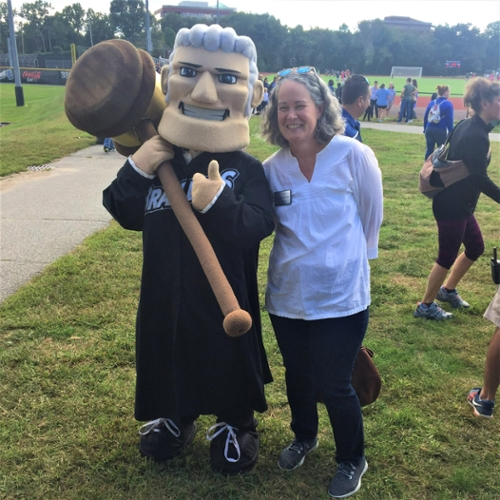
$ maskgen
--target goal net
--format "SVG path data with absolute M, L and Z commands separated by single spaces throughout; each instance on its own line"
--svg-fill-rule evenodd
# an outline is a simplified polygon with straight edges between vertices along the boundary
M 390 78 L 399 77 L 411 77 L 420 78 L 422 75 L 422 67 L 407 67 L 393 66 L 392 68 Z

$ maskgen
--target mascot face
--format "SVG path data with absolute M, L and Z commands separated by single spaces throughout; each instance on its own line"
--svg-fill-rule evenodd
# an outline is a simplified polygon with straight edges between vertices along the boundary
M 262 83 L 258 80 L 253 88 L 249 90 L 249 59 L 243 55 L 235 52 L 227 53 L 221 50 L 209 51 L 202 47 L 182 46 L 175 49 L 174 58 L 170 63 L 170 71 L 164 68 L 162 75 L 164 92 L 168 89 L 169 100 L 158 129 L 161 136 L 168 141 L 178 146 L 201 151 L 218 152 L 228 152 L 246 147 L 249 142 L 249 134 L 248 119 L 245 115 L 245 109 L 251 91 L 252 107 L 260 102 L 262 94 Z

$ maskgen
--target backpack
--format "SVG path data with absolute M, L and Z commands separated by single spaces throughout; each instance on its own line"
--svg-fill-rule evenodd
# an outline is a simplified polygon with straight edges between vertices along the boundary
M 439 123 L 441 119 L 440 110 L 440 102 L 438 105 L 437 100 L 435 100 L 433 105 L 429 111 L 428 118 L 428 122 L 431 123 L 435 124 Z

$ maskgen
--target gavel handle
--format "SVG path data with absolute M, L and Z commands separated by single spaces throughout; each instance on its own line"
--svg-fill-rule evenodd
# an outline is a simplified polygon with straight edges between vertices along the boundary
M 163 162 L 156 171 L 173 210 L 183 230 L 190 242 L 197 256 L 221 309 L 224 316 L 223 327 L 228 336 L 236 337 L 244 334 L 251 328 L 252 320 L 249 313 L 241 309 L 232 289 L 222 269 L 211 244 L 198 221 L 187 199 L 170 162 Z M 151 121 L 142 121 L 135 130 L 142 142 L 158 134 Z

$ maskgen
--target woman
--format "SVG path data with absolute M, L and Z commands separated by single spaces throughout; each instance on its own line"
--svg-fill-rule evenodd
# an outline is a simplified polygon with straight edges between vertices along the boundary
M 467 83 L 463 103 L 473 109 L 473 116 L 457 125 L 450 140 L 449 160 L 463 160 L 470 173 L 469 177 L 449 186 L 433 198 L 433 213 L 437 223 L 439 248 L 437 259 L 429 276 L 426 292 L 414 313 L 415 317 L 439 320 L 449 319 L 453 316 L 439 307 L 434 300 L 447 302 L 455 309 L 470 307 L 468 303 L 461 298 L 456 288 L 462 278 L 473 264 L 484 253 L 484 244 L 482 235 L 474 213 L 481 192 L 500 204 L 500 188 L 487 176 L 487 168 L 490 162 L 490 146 L 488 134 L 493 127 L 492 122 L 500 119 L 500 83 L 477 77 Z M 439 174 L 433 173 L 431 183 L 437 186 L 443 186 Z M 463 242 L 465 251 L 457 258 L 460 247 Z M 443 283 L 450 268 L 451 272 L 444 287 Z
M 386 112 L 388 105 L 390 94 L 389 90 L 385 88 L 385 84 L 383 82 L 379 88 L 376 95 L 376 109 L 378 109 L 378 122 L 382 122 L 387 117 Z
M 386 117 L 390 116 L 389 115 L 395 99 L 396 93 L 393 82 L 390 82 L 389 85 L 388 90 L 390 95 L 389 96 L 387 109 L 387 113 Z
M 370 105 L 365 112 L 364 117 L 363 115 L 363 120 L 364 122 L 367 117 L 369 122 L 375 113 L 376 118 L 378 119 L 378 110 L 376 106 L 377 98 L 377 93 L 379 88 L 378 85 L 378 81 L 374 81 L 374 85 L 370 88 Z
M 440 146 L 445 143 L 447 135 L 450 133 L 454 125 L 454 109 L 452 104 L 448 99 L 450 92 L 450 87 L 447 85 L 438 85 L 436 88 L 438 96 L 435 100 L 430 101 L 425 112 L 424 119 L 424 131 L 426 139 L 426 146 L 425 160 L 434 150 L 435 145 Z
M 323 395 L 333 429 L 336 446 L 337 471 L 329 485 L 329 494 L 335 498 L 347 497 L 359 489 L 362 476 L 367 468 L 364 452 L 363 424 L 359 401 L 351 384 L 351 376 L 356 356 L 367 329 L 370 291 L 368 258 L 377 258 L 378 237 L 382 216 L 382 177 L 372 150 L 357 141 L 342 135 L 344 126 L 340 107 L 313 68 L 297 68 L 283 71 L 263 121 L 263 133 L 272 144 L 278 145 L 282 148 L 263 163 L 274 196 L 276 232 L 269 265 L 266 304 L 283 358 L 286 371 L 287 394 L 292 414 L 291 427 L 295 435 L 294 441 L 282 451 L 278 463 L 281 469 L 291 471 L 302 464 L 306 455 L 317 448 L 318 415 L 315 394 L 319 392 Z

